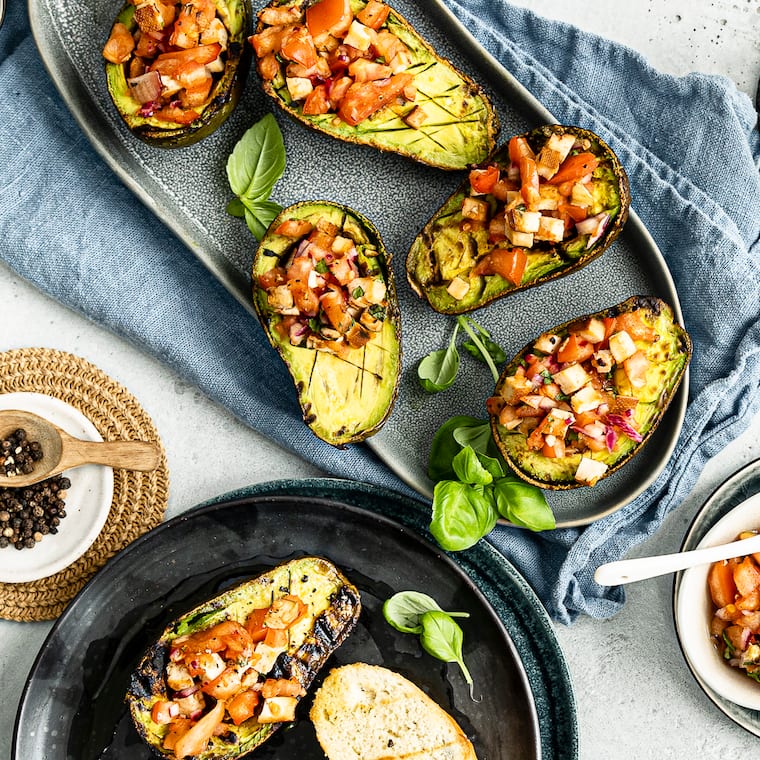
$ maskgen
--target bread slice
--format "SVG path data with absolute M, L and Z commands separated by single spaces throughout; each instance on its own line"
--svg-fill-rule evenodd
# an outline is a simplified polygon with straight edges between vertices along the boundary
M 329 673 L 315 696 L 310 716 L 316 730 L 318 740 L 329 760 L 477 760 L 473 746 L 454 719 L 412 682 L 394 671 L 378 666 L 355 663 L 334 669 Z

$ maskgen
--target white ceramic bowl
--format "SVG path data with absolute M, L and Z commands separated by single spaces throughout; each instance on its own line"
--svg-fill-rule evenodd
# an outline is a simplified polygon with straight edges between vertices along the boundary
M 95 541 L 107 519 L 112 502 L 114 481 L 112 468 L 98 465 L 85 465 L 65 472 L 72 484 L 65 498 L 67 516 L 62 520 L 57 535 L 47 535 L 32 549 L 17 550 L 10 546 L 0 550 L 0 582 L 16 583 L 32 581 L 47 577 L 61 571 L 81 556 Z M 0 395 L 0 409 L 18 409 L 32 412 L 51 421 L 70 434 L 83 440 L 102 441 L 102 437 L 90 420 L 78 410 L 59 399 L 38 393 L 17 392 Z
M 684 571 L 681 578 L 675 610 L 676 627 L 684 654 L 691 668 L 708 687 L 727 700 L 751 709 L 760 710 L 760 684 L 722 660 L 712 642 L 709 631 L 713 608 L 707 581 L 709 565 L 701 565 Z M 731 542 L 744 530 L 760 529 L 760 494 L 756 494 L 731 510 L 713 526 L 695 548 L 703 548 Z

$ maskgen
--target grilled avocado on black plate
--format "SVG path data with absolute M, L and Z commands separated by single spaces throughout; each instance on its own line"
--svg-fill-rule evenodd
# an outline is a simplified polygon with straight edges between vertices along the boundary
M 250 33 L 251 15 L 249 0 L 192 0 L 188 2 L 152 0 L 140 3 L 135 0 L 124 5 L 117 17 L 103 51 L 105 59 L 108 90 L 120 115 L 133 134 L 147 143 L 161 147 L 183 147 L 208 136 L 228 118 L 238 102 L 250 63 L 250 51 L 245 40 Z
M 484 160 L 493 149 L 500 124 L 489 99 L 474 81 L 439 56 L 399 13 L 380 0 L 300 0 L 281 2 L 275 1 L 259 12 L 256 33 L 250 37 L 264 90 L 286 112 L 308 126 L 339 139 L 397 153 L 443 169 L 461 169 Z
M 305 556 L 279 566 L 212 599 L 181 616 L 166 628 L 157 642 L 150 647 L 133 674 L 126 698 L 135 727 L 154 752 L 171 760 L 191 757 L 197 760 L 229 760 L 246 754 L 265 742 L 282 724 L 294 720 L 296 707 L 324 663 L 349 634 L 358 620 L 361 604 L 358 590 L 326 559 Z
M 504 370 L 487 405 L 495 443 L 511 468 L 523 479 L 545 489 L 564 489 L 593 484 L 620 468 L 638 452 L 656 429 L 677 389 L 691 357 L 691 341 L 684 329 L 675 322 L 673 311 L 664 301 L 654 297 L 633 297 L 620 304 L 554 327 L 523 348 Z
M 412 289 L 438 312 L 456 314 L 471 311 L 505 295 L 540 284 L 578 270 L 603 253 L 619 234 L 628 216 L 630 196 L 628 178 L 616 155 L 595 133 L 576 127 L 549 125 L 515 137 L 484 161 L 443 205 L 414 240 L 407 258 L 407 276 Z
M 318 437 L 338 447 L 362 440 L 378 431 L 389 415 L 397 394 L 401 360 L 400 315 L 389 256 L 373 223 L 357 212 L 330 201 L 302 202 L 283 210 L 270 226 L 259 247 L 253 263 L 253 304 L 272 346 L 279 352 L 295 383 L 305 422 Z

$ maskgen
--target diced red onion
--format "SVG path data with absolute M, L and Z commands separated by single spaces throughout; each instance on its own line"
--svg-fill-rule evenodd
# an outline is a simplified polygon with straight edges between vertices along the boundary
M 615 426 L 617 428 L 632 440 L 636 442 L 641 442 L 643 438 L 640 433 L 633 428 L 621 415 L 615 414 L 610 414 L 607 418 L 610 424 Z
M 160 97 L 162 88 L 161 78 L 158 71 L 149 71 L 141 75 L 127 80 L 133 97 L 142 104 L 146 104 L 154 102 Z
M 200 687 L 195 684 L 193 686 L 187 687 L 182 689 L 175 692 L 174 697 L 177 699 L 183 699 L 189 696 L 198 691 Z M 177 705 L 177 715 L 180 709 Z
M 594 245 L 599 239 L 604 232 L 610 220 L 610 214 L 603 212 L 592 217 L 576 222 L 576 231 L 580 234 L 587 234 L 590 236 L 586 246 L 587 249 Z
M 618 438 L 617 434 L 612 427 L 608 427 L 605 438 L 606 445 L 609 452 L 613 450 Z
M 520 175 L 519 166 L 515 164 L 510 163 L 507 172 L 507 178 L 511 180 L 520 180 Z

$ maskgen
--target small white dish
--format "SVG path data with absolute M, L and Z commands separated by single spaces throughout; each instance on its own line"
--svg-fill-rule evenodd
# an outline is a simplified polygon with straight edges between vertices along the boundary
M 34 548 L 17 550 L 12 545 L 0 550 L 0 582 L 15 583 L 35 581 L 52 575 L 64 569 L 81 556 L 95 541 L 107 519 L 113 499 L 113 468 L 96 465 L 85 465 L 62 473 L 72 482 L 65 498 L 66 517 L 62 519 L 56 535 L 46 535 Z M 84 440 L 99 441 L 103 440 L 91 421 L 78 410 L 57 398 L 38 393 L 18 392 L 0 395 L 0 409 L 18 409 L 32 412 L 48 419 L 72 435 Z
M 708 687 L 724 698 L 744 707 L 760 711 L 760 685 L 737 668 L 730 667 L 719 655 L 710 638 L 710 626 L 713 608 L 707 581 L 710 565 L 701 565 L 684 571 L 681 577 L 675 609 L 675 623 L 683 651 L 689 665 Z M 731 542 L 744 530 L 760 529 L 760 494 L 755 494 L 732 509 L 713 526 L 695 548 L 703 548 Z

